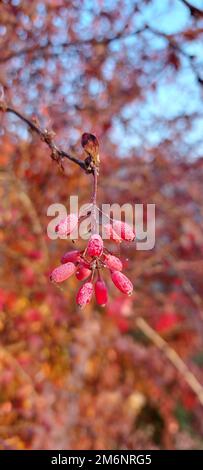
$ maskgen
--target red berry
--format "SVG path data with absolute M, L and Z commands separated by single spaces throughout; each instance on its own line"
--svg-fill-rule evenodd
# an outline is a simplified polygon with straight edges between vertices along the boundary
M 56 282 L 62 282 L 67 279 L 75 272 L 77 268 L 76 267 L 73 263 L 69 262 L 65 264 L 63 264 L 53 270 L 50 276 L 50 280 Z
M 85 280 L 89 277 L 92 272 L 91 270 L 87 268 L 84 264 L 80 264 L 77 269 L 76 274 L 77 279 L 80 280 Z
M 133 286 L 131 282 L 124 274 L 119 271 L 113 271 L 111 275 L 112 279 L 113 282 L 118 289 L 122 292 L 128 295 L 131 295 L 133 290 Z
M 105 306 L 108 300 L 108 294 L 106 285 L 104 281 L 102 280 L 97 280 L 95 284 L 95 292 L 96 300 L 98 304 L 98 305 Z
M 121 243 L 122 240 L 120 236 L 118 236 L 116 232 L 113 229 L 112 225 L 110 224 L 106 224 L 104 227 L 105 234 L 105 238 L 108 240 L 111 240 L 115 242 L 116 243 Z
M 61 263 L 63 264 L 69 262 L 74 262 L 72 263 L 79 262 L 80 260 L 80 251 L 76 250 L 71 250 L 73 251 L 66 252 L 61 259 Z
M 93 286 L 92 282 L 86 282 L 79 290 L 76 297 L 76 301 L 78 305 L 82 308 L 84 308 L 91 300 L 93 293 Z
M 56 230 L 57 233 L 62 236 L 69 235 L 75 229 L 78 224 L 78 217 L 77 215 L 73 213 L 74 214 L 69 214 L 68 216 L 61 220 L 59 224 L 57 225 Z
M 123 266 L 121 260 L 117 257 L 113 255 L 109 254 L 108 254 L 106 255 L 105 256 L 105 263 L 110 270 L 115 271 L 113 270 L 122 271 Z
M 92 257 L 100 257 L 103 251 L 103 241 L 99 234 L 93 234 L 90 238 L 88 242 L 87 250 L 87 254 Z
M 120 317 L 118 317 L 116 322 L 117 324 L 117 326 L 121 333 L 125 333 L 128 332 L 130 327 L 128 319 Z
M 31 252 L 30 250 L 28 254 L 27 252 L 27 255 L 30 259 L 35 260 L 39 260 L 41 259 L 43 255 L 42 251 L 38 250 L 31 250 Z
M 166 333 L 175 329 L 176 329 L 177 326 L 180 326 L 181 319 L 180 318 L 176 313 L 171 312 L 165 313 L 163 313 L 157 321 L 155 327 L 156 331 L 160 333 Z
M 122 240 L 129 241 L 133 241 L 135 238 L 135 234 L 129 224 L 120 221 L 114 220 L 113 223 L 113 229 L 116 233 L 118 236 L 122 238 Z

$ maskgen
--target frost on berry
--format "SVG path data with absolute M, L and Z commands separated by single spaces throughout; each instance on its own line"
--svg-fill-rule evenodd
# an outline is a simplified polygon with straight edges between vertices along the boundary
M 90 301 L 94 292 L 96 298 L 97 304 L 102 306 L 106 305 L 108 298 L 107 286 L 101 277 L 100 273 L 102 269 L 108 268 L 109 271 L 113 282 L 120 291 L 128 295 L 132 294 L 133 286 L 130 280 L 122 273 L 123 265 L 120 259 L 109 252 L 104 246 L 103 240 L 99 234 L 97 228 L 100 224 L 100 218 L 98 218 L 98 226 L 96 214 L 99 209 L 97 205 L 97 187 L 99 171 L 99 149 L 98 142 L 95 136 L 91 134 L 83 133 L 81 143 L 87 155 L 85 162 L 86 168 L 92 173 L 94 178 L 93 185 L 93 194 L 91 202 L 88 206 L 88 212 L 79 218 L 75 213 L 72 213 L 60 221 L 56 228 L 56 232 L 64 239 L 75 230 L 81 220 L 86 220 L 91 214 L 91 233 L 86 247 L 82 250 L 78 249 L 66 252 L 61 259 L 62 264 L 53 271 L 51 275 L 51 280 L 58 282 L 62 282 L 74 273 L 76 274 L 76 279 L 80 281 L 85 281 L 77 293 L 76 300 L 77 304 L 83 309 Z M 104 238 L 119 244 L 123 241 L 133 241 L 135 238 L 135 234 L 129 224 L 109 218 L 105 213 L 110 222 L 104 225 Z M 87 221 L 87 230 L 89 233 L 89 221 Z M 95 283 L 95 276 L 96 272 L 98 276 Z
M 50 276 L 50 280 L 58 283 L 61 282 L 62 282 L 70 277 L 75 272 L 77 268 L 76 267 L 72 262 L 68 262 L 68 263 L 63 264 L 53 270 Z
M 135 238 L 135 234 L 129 224 L 126 223 L 121 221 L 115 220 L 113 222 L 113 229 L 118 236 L 121 237 L 122 240 L 129 241 L 133 241 Z
M 80 261 L 80 255 L 81 255 L 80 251 L 76 250 L 71 250 L 73 251 L 66 252 L 61 259 L 61 263 L 63 264 L 68 262 L 72 262 L 75 263 Z
M 117 270 L 118 271 L 122 271 L 123 266 L 121 260 L 117 257 L 113 255 L 109 254 L 106 254 L 105 257 L 105 263 L 108 268 L 113 271 Z
M 100 235 L 96 234 L 93 234 L 90 238 L 88 242 L 87 250 L 87 254 L 92 257 L 100 257 L 103 251 L 103 241 Z
M 122 239 L 121 238 L 113 229 L 112 225 L 111 224 L 107 224 L 105 225 L 104 226 L 105 238 L 109 240 L 111 240 L 115 242 L 116 243 L 121 243 Z
M 104 281 L 99 279 L 99 280 L 96 281 L 95 286 L 95 292 L 96 300 L 98 305 L 105 306 L 108 300 L 108 294 L 106 285 Z
M 72 213 L 73 214 L 70 214 L 66 217 L 60 221 L 56 228 L 56 232 L 61 236 L 65 236 L 70 235 L 77 226 L 78 224 L 78 217 L 76 214 Z
M 76 274 L 77 279 L 80 280 L 85 280 L 90 276 L 92 272 L 89 268 L 84 265 L 86 264 L 80 264 L 77 269 Z
M 93 283 L 91 282 L 86 282 L 79 290 L 76 297 L 76 301 L 78 305 L 82 308 L 83 308 L 88 304 L 90 303 L 93 293 Z
M 113 271 L 111 274 L 112 280 L 115 285 L 119 290 L 125 294 L 130 295 L 131 295 L 133 290 L 133 286 L 131 282 L 124 274 L 119 271 Z

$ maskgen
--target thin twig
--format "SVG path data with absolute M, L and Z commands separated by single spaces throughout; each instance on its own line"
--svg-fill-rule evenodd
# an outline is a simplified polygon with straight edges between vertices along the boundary
M 168 43 L 171 48 L 172 49 L 188 60 L 189 64 L 194 75 L 198 83 L 202 86 L 203 82 L 203 81 L 198 71 L 194 61 L 194 56 L 184 50 L 179 44 L 176 39 L 175 35 L 173 35 L 167 34 L 156 29 L 147 24 L 144 28 L 149 31 L 153 34 L 160 37 L 164 38 Z
M 28 125 L 31 130 L 35 132 L 40 136 L 41 140 L 47 144 L 51 151 L 51 158 L 56 161 L 62 166 L 62 158 L 66 158 L 76 164 L 84 171 L 87 173 L 92 173 L 92 168 L 87 164 L 86 160 L 83 161 L 70 155 L 70 154 L 56 146 L 54 142 L 53 137 L 54 136 L 53 132 L 46 129 L 42 130 L 39 125 L 32 121 L 21 113 L 12 107 L 5 104 L 7 103 L 0 103 L 0 110 L 13 114 L 19 118 Z
M 139 329 L 143 332 L 146 337 L 150 339 L 153 344 L 160 350 L 163 352 L 168 359 L 184 378 L 186 382 L 195 394 L 197 397 L 201 405 L 203 406 L 203 387 L 185 363 L 174 349 L 170 346 L 168 344 L 141 316 L 136 319 L 136 323 Z
M 129 33 L 125 31 L 126 28 L 112 36 L 101 39 L 91 38 L 93 39 L 78 39 L 80 40 L 62 42 L 56 46 L 50 41 L 43 45 L 35 44 L 31 46 L 25 47 L 17 51 L 12 51 L 4 56 L 1 53 L 0 64 L 6 62 L 16 57 L 22 56 L 28 54 L 35 53 L 39 56 L 47 52 L 50 48 L 52 51 L 51 56 L 58 55 L 60 54 L 52 50 L 59 48 L 57 50 L 65 49 L 73 47 L 81 47 L 86 45 L 99 46 L 103 45 L 104 46 L 108 46 L 112 42 L 116 40 L 120 40 L 128 38 L 133 36 L 139 34 L 145 30 L 145 26 L 134 31 Z
M 97 194 L 97 169 L 94 165 L 93 172 L 94 179 L 93 188 L 92 204 L 91 215 L 91 233 L 93 234 L 97 233 L 97 208 L 96 204 Z

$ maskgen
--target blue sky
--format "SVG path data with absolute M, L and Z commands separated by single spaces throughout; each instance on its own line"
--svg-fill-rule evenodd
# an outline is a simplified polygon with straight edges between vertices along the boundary
M 147 99 L 142 103 L 140 107 L 136 103 L 126 106 L 124 110 L 124 116 L 133 120 L 133 116 L 137 116 L 132 125 L 132 131 L 128 137 L 128 143 L 138 150 L 143 143 L 142 136 L 139 136 L 139 127 L 141 122 L 146 124 L 145 132 L 146 148 L 161 141 L 165 137 L 170 139 L 170 132 L 167 127 L 163 128 L 160 122 L 155 130 L 151 125 L 150 115 L 156 117 L 158 121 L 166 119 L 172 119 L 183 114 L 190 114 L 198 112 L 203 113 L 203 93 L 201 88 L 198 84 L 187 59 L 181 58 L 182 64 L 181 70 L 178 74 L 174 74 L 174 79 L 167 80 L 164 73 L 160 75 L 156 92 L 147 94 Z M 153 28 L 167 34 L 171 34 L 178 33 L 190 26 L 191 17 L 189 11 L 180 0 L 154 0 L 145 7 L 140 26 L 146 21 Z M 194 158 L 203 154 L 203 118 L 193 119 L 193 124 L 192 129 L 187 131 L 187 135 L 185 135 L 185 150 L 187 154 L 187 146 L 193 145 L 197 142 Z M 202 57 L 203 46 L 201 42 L 194 42 L 184 45 L 185 51 L 198 57 Z M 115 126 L 112 134 L 113 140 L 117 141 L 117 131 L 120 135 L 121 130 L 119 123 L 115 121 Z M 153 46 L 159 48 L 164 39 L 153 37 Z M 203 0 L 189 2 L 203 10 Z M 127 143 L 121 150 L 121 154 L 125 154 L 127 150 Z

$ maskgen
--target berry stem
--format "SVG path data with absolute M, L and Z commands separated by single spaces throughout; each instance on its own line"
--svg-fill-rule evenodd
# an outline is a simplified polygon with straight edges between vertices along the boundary
M 99 266 L 98 259 L 97 262 L 97 268 L 98 280 L 101 280 L 101 276 Z
M 93 185 L 93 194 L 92 201 L 93 205 L 96 205 L 97 191 L 98 181 L 98 177 L 97 170 L 96 166 L 94 166 L 93 171 L 94 184 Z
M 96 234 L 98 232 L 97 227 L 97 204 L 96 206 L 97 196 L 98 179 L 98 175 L 96 166 L 94 166 L 93 171 L 93 180 L 94 178 L 93 187 L 92 205 L 91 216 L 91 232 L 92 234 Z

